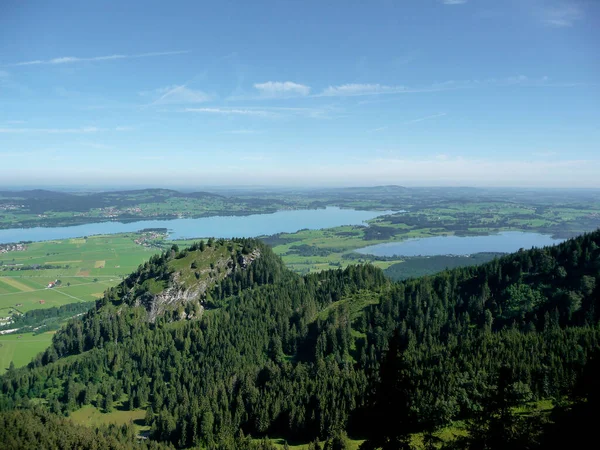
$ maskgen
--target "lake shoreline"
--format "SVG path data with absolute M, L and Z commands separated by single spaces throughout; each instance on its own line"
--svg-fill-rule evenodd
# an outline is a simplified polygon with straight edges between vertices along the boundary
M 537 232 L 523 231 L 501 231 L 501 232 L 482 235 L 467 236 L 449 235 L 415 238 L 399 241 L 376 244 L 354 250 L 359 254 L 364 255 L 395 258 L 410 257 L 449 256 L 465 256 L 480 253 L 508 253 L 522 249 L 551 246 L 562 242 L 566 239 L 556 239 L 549 235 Z
M 188 218 L 121 221 L 113 220 L 61 227 L 41 227 L 0 229 L 0 244 L 11 244 L 21 242 L 35 242 L 86 237 L 86 236 L 107 235 L 138 231 L 150 228 L 166 228 L 169 233 L 168 239 L 174 240 L 213 237 L 253 237 L 284 232 L 295 232 L 302 229 L 319 229 L 347 225 L 368 225 L 368 221 L 381 216 L 392 213 L 392 211 L 364 210 L 334 207 L 314 209 L 281 210 L 266 214 L 218 215 L 196 218 Z

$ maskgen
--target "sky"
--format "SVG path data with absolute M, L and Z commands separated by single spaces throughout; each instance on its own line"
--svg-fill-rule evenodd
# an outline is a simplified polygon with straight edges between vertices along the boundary
M 157 1 L 0 1 L 0 186 L 137 186 L 160 187 L 218 186 L 368 186 L 390 184 L 409 186 L 492 186 L 600 188 L 600 0 L 499 0 Z

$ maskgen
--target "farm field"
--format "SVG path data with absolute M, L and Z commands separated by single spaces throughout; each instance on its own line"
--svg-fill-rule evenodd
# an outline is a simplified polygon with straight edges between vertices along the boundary
M 119 283 L 123 277 L 134 271 L 139 265 L 161 249 L 157 247 L 162 241 L 147 241 L 145 246 L 133 242 L 141 236 L 140 232 L 116 235 L 96 236 L 85 238 L 28 243 L 25 251 L 16 251 L 0 254 L 0 318 L 6 318 L 12 315 L 36 309 L 56 307 L 71 303 L 88 302 L 100 298 L 106 289 Z M 36 335 L 29 333 L 0 335 L 0 374 L 4 373 L 12 360 L 17 368 L 25 365 L 37 354 L 47 348 L 51 341 L 52 332 Z M 48 289 L 49 283 L 60 280 L 60 284 Z
M 50 344 L 53 334 L 52 332 L 35 335 L 31 333 L 0 335 L 0 376 L 8 369 L 11 361 L 14 363 L 15 368 L 21 367 L 27 364 L 39 353 L 45 350 Z
M 140 236 L 136 233 L 118 235 L 96 236 L 87 238 L 28 243 L 25 251 L 15 251 L 0 255 L 0 316 L 4 317 L 14 311 L 22 313 L 34 309 L 63 305 L 69 303 L 95 300 L 100 297 L 107 288 L 115 285 L 125 276 L 133 271 L 143 262 L 161 249 L 137 244 L 133 241 Z M 48 289 L 48 285 L 60 279 L 60 283 Z

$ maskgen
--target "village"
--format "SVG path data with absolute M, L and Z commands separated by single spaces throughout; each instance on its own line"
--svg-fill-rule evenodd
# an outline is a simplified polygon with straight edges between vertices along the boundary
M 140 207 L 116 208 L 118 207 L 108 207 L 97 209 L 91 209 L 85 212 L 74 213 L 72 217 L 91 217 L 118 218 L 124 215 L 137 216 L 146 218 L 153 217 L 165 217 L 165 216 L 181 218 L 190 217 L 194 215 L 193 211 L 180 210 L 174 211 L 157 211 L 151 212 L 147 210 L 144 210 Z
M 0 211 L 11 211 L 18 210 L 26 207 L 24 206 L 26 205 L 8 204 L 0 204 Z
M 156 242 L 162 240 L 167 237 L 167 232 L 149 231 L 141 232 L 139 237 L 134 240 L 135 244 L 140 245 L 144 247 L 151 248 L 153 247 L 158 248 L 162 248 L 161 242 Z
M 58 279 L 56 280 L 48 283 L 48 284 L 46 288 L 48 289 L 52 289 L 53 288 L 61 285 L 62 284 L 60 279 L 59 281 Z
M 0 253 L 6 253 L 16 251 L 26 251 L 27 249 L 27 245 L 23 243 L 11 243 L 9 244 L 0 244 Z
M 107 207 L 98 209 L 92 209 L 87 212 L 77 213 L 73 215 L 76 217 L 95 217 L 116 218 L 122 215 L 128 214 L 129 215 L 141 215 L 144 211 L 139 207 L 133 207 L 120 209 L 120 208 L 111 207 Z

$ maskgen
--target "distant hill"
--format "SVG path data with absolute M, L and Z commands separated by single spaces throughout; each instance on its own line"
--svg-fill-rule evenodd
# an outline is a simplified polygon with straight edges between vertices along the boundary
M 62 199 L 74 196 L 74 194 L 63 192 L 45 190 L 39 189 L 34 190 L 16 191 L 0 191 L 0 197 L 10 198 L 31 199 Z
M 67 414 L 87 404 L 109 412 L 116 401 L 124 410 L 144 408 L 153 439 L 182 447 L 197 446 L 235 448 L 242 434 L 308 440 L 330 437 L 344 428 L 351 436 L 367 438 L 367 448 L 394 446 L 409 432 L 430 431 L 458 419 L 483 418 L 478 433 L 493 433 L 496 425 L 509 426 L 510 411 L 498 412 L 511 392 L 511 405 L 571 395 L 600 341 L 600 230 L 551 247 L 517 252 L 475 267 L 461 267 L 432 276 L 392 283 L 379 270 L 367 264 L 302 276 L 289 272 L 267 246 L 256 240 L 210 240 L 181 251 L 175 247 L 149 260 L 116 287 L 108 290 L 88 314 L 72 321 L 56 335 L 51 346 L 24 369 L 10 369 L 0 380 L 0 409 L 10 410 L 42 402 L 53 412 Z M 526 426 L 514 421 L 515 433 L 498 437 L 509 442 Z M 544 432 L 539 423 L 526 429 L 539 434 Z
M 224 198 L 223 196 L 207 192 L 197 192 L 185 193 L 168 189 L 147 189 L 116 191 L 99 192 L 89 193 L 73 193 L 35 189 L 37 190 L 15 191 L 0 191 L 0 197 L 7 199 L 23 199 L 33 201 L 30 205 L 36 205 L 35 201 L 56 201 L 61 208 L 72 208 L 72 210 L 87 210 L 92 208 L 110 206 L 118 206 L 122 204 L 136 204 L 142 201 L 147 202 L 158 202 L 163 201 L 169 198 Z M 48 208 L 55 207 L 50 205 L 46 203 L 44 207 Z

